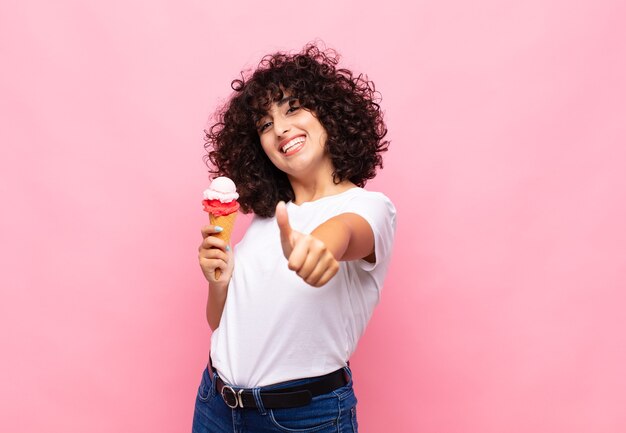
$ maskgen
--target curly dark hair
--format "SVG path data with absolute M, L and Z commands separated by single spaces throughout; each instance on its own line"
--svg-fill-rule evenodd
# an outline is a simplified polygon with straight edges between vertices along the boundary
M 275 53 L 264 57 L 255 71 L 248 78 L 242 71 L 241 78 L 233 80 L 231 84 L 234 93 L 230 99 L 216 114 L 216 123 L 205 132 L 206 161 L 211 174 L 230 177 L 236 184 L 240 195 L 239 202 L 243 213 L 253 212 L 262 217 L 273 216 L 277 202 L 294 200 L 294 193 L 286 174 L 274 166 L 262 149 L 256 122 L 265 115 L 272 103 L 281 100 L 284 92 L 297 98 L 301 107 L 311 111 L 318 119 L 327 132 L 326 151 L 330 156 L 334 169 L 333 180 L 336 184 L 348 180 L 362 188 L 376 173 L 376 169 L 383 166 L 381 153 L 388 149 L 389 141 L 383 139 L 388 133 L 379 104 L 380 95 L 375 89 L 374 83 L 362 74 L 355 75 L 350 70 L 336 67 L 340 57 L 334 50 L 322 50 L 310 42 L 299 54 Z

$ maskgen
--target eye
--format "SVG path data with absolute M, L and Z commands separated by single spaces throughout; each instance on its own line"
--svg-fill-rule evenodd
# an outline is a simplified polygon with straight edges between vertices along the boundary
M 272 122 L 263 122 L 265 123 L 261 123 L 258 127 L 258 131 L 261 132 L 265 131 L 268 128 L 272 125 Z
M 294 97 L 290 97 L 288 101 L 288 107 L 286 111 L 286 114 L 290 114 L 300 109 L 300 104 L 298 98 Z

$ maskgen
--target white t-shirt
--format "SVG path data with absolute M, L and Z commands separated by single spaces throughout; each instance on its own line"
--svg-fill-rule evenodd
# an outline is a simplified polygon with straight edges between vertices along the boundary
M 254 217 L 244 237 L 234 248 L 235 265 L 219 327 L 213 333 L 211 339 L 211 356 L 213 365 L 226 383 L 248 388 L 267 385 L 300 378 L 319 376 L 344 367 L 355 349 L 377 303 L 390 260 L 396 223 L 396 208 L 384 194 L 353 188 L 341 193 L 298 205 L 291 202 L 286 204 L 292 229 L 308 234 L 325 221 L 341 213 L 356 213 L 370 224 L 374 234 L 376 262 L 372 264 L 362 260 L 340 262 L 340 270 L 325 286 L 315 288 L 307 284 L 293 271 L 289 270 L 281 247 L 279 230 L 275 217 L 269 218 Z

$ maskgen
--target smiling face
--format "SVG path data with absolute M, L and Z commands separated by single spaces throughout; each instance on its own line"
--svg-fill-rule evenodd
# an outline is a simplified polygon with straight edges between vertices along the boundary
M 257 129 L 262 147 L 265 152 L 274 165 L 290 177 L 302 179 L 324 175 L 329 169 L 332 177 L 332 165 L 325 149 L 327 134 L 325 129 L 315 115 L 310 111 L 301 107 L 297 98 L 285 94 L 280 101 L 272 103 L 267 113 L 257 123 Z

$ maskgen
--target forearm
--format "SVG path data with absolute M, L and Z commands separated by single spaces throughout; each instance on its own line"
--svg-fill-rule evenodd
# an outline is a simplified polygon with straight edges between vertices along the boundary
M 331 218 L 319 226 L 311 232 L 311 235 L 323 242 L 337 261 L 350 260 L 350 258 L 345 258 L 346 251 L 350 241 L 351 235 L 350 227 L 345 222 L 338 218 Z
M 359 215 L 352 213 L 344 213 L 331 218 L 312 231 L 311 235 L 322 241 L 333 255 L 337 261 L 348 261 L 361 259 L 373 253 L 374 247 L 374 238 L 373 233 L 368 223 Z
M 321 287 L 337 274 L 340 268 L 339 261 L 347 261 L 363 259 L 373 262 L 375 258 L 374 251 L 374 235 L 369 223 L 362 217 L 354 213 L 346 213 L 334 216 L 318 226 L 308 235 L 291 229 L 284 202 L 279 202 L 276 209 L 276 217 L 280 232 L 281 245 L 290 270 L 295 271 L 305 282 L 315 287 Z
M 209 284 L 207 303 L 206 308 L 206 317 L 211 330 L 215 330 L 219 325 L 223 311 L 227 295 L 228 286 L 221 287 L 215 285 Z

